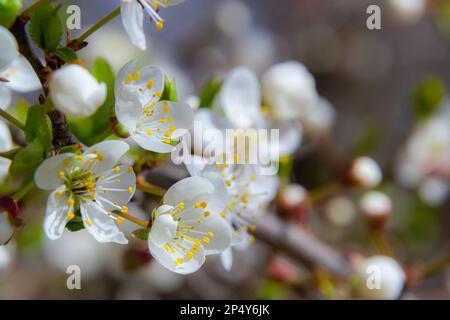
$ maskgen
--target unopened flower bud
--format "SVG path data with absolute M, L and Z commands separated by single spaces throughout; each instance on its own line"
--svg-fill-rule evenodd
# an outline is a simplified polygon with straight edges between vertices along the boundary
M 419 20 L 424 14 L 426 10 L 426 0 L 389 0 L 388 2 L 389 6 L 394 14 L 400 19 L 405 22 L 413 23 Z
M 363 260 L 356 266 L 358 282 L 358 293 L 362 299 L 376 299 L 389 300 L 398 299 L 402 292 L 405 282 L 406 276 L 403 270 L 396 260 L 387 256 L 378 255 Z
M 52 76 L 49 87 L 50 91 L 50 96 L 56 108 L 69 116 L 76 117 L 87 117 L 94 114 L 104 102 L 106 98 L 107 90 L 105 83 L 98 83 L 96 79 L 84 68 L 78 65 L 73 64 L 69 64 L 56 71 Z
M 381 192 L 376 191 L 372 191 L 362 195 L 364 196 L 360 199 L 359 206 L 361 211 L 367 219 L 373 228 L 379 230 L 383 230 L 392 212 L 392 206 L 391 199 L 385 194 Z
M 290 184 L 283 188 L 278 200 L 279 204 L 280 214 L 286 217 L 293 218 L 299 222 L 306 222 L 309 204 L 308 201 L 308 192 L 305 188 L 300 185 L 296 184 Z
M 371 158 L 367 157 L 357 157 L 353 162 L 350 169 L 349 176 L 351 182 L 361 187 L 367 188 L 371 188 L 375 187 L 381 183 L 382 179 L 382 173 L 381 169 L 377 163 Z

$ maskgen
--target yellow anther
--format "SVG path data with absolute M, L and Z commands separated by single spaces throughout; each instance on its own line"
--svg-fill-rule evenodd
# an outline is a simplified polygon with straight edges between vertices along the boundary
M 181 210 L 185 208 L 185 206 L 184 202 L 180 202 L 178 205 L 178 206 Z
M 124 79 L 124 84 L 127 85 L 129 85 L 130 82 L 127 78 L 125 81 Z
M 207 202 L 203 201 L 200 205 L 203 209 L 206 208 L 207 204 Z
M 74 205 L 74 200 L 70 198 L 70 200 L 69 198 L 66 203 L 69 207 L 70 206 Z
M 208 236 L 212 238 L 213 236 L 214 238 L 214 234 L 215 233 L 211 232 L 206 233 L 208 234 Z
M 166 123 L 166 119 L 165 118 L 161 118 L 160 121 L 162 123 Z
M 253 232 L 256 230 L 256 226 L 254 225 L 253 224 L 250 228 L 250 231 Z
M 218 162 L 217 161 L 215 165 L 216 169 L 220 169 L 221 168 L 221 164 Z
M 210 211 L 205 211 L 203 214 L 205 218 L 209 216 L 210 215 Z
M 162 130 L 161 129 L 160 127 L 157 127 L 157 130 L 158 132 Z
M 162 94 L 160 91 L 158 91 L 154 93 L 153 96 L 159 98 L 163 95 Z
M 177 262 L 180 264 L 183 264 L 184 262 L 185 261 L 181 258 L 177 258 Z
M 76 160 L 81 161 L 85 158 L 81 155 L 77 155 L 75 158 Z
M 88 227 L 91 227 L 92 226 L 92 222 L 90 220 L 86 220 L 85 223 Z
M 220 173 L 221 177 L 224 177 L 225 176 L 225 172 L 223 171 Z
M 164 22 L 162 21 L 160 21 L 156 23 L 155 26 L 157 30 L 160 30 L 164 28 Z
M 210 241 L 211 240 L 207 237 L 205 237 L 201 240 L 206 244 L 208 244 Z
M 139 80 L 141 76 L 140 72 L 136 72 L 134 79 L 137 81 Z
M 115 179 L 115 183 L 121 183 L 121 180 L 119 179 Z
M 118 173 L 120 171 L 120 167 L 118 166 L 116 166 L 113 170 L 114 173 Z
M 176 252 L 174 248 L 172 247 L 170 247 L 170 251 L 173 253 L 175 253 Z
M 117 206 L 118 204 L 119 203 L 115 201 L 114 203 L 113 201 L 113 205 Z
M 103 155 L 99 153 L 99 154 L 96 155 L 96 159 L 100 161 L 104 160 L 104 156 Z
M 174 125 L 170 125 L 169 130 L 173 132 L 174 131 L 176 130 L 176 126 Z
M 67 213 L 67 218 L 71 220 L 72 219 L 76 216 L 75 215 L 73 212 L 69 211 Z
M 188 252 L 186 255 L 186 259 L 189 260 L 191 260 L 193 257 L 193 253 L 192 252 Z
M 159 5 L 157 1 L 155 0 L 153 0 L 153 3 L 152 1 L 154 9 L 157 11 L 159 10 Z
M 61 179 L 65 177 L 65 172 L 61 171 L 58 173 L 58 177 Z
M 228 168 L 229 166 L 228 162 L 225 162 L 224 165 L 225 168 Z
M 118 217 L 117 220 L 118 223 L 121 224 L 124 222 L 124 218 L 122 217 Z
M 231 185 L 231 181 L 227 180 L 225 182 L 228 187 L 232 186 Z
M 238 154 L 234 154 L 234 162 L 235 164 L 238 163 Z
M 220 214 L 223 219 L 226 219 L 226 214 L 223 212 L 220 213 Z
M 121 212 L 123 213 L 127 213 L 129 209 L 127 206 L 122 206 Z
M 148 129 L 149 130 L 146 130 L 147 135 L 152 136 L 153 134 L 152 130 Z
M 195 202 L 194 207 L 196 209 L 200 208 L 201 204 L 200 202 Z
M 129 166 L 127 171 L 128 173 L 132 173 L 133 171 L 133 167 L 131 166 Z
M 202 221 L 199 217 L 199 219 L 197 219 L 197 223 L 200 224 L 202 223 Z
M 57 196 L 61 196 L 62 195 L 62 191 L 59 190 L 55 192 L 56 197 Z
M 241 227 L 242 231 L 247 232 L 248 230 L 248 226 L 246 225 L 244 225 Z
M 163 111 L 164 113 L 168 113 L 169 111 L 169 109 L 166 101 L 163 106 Z
M 128 192 L 131 194 L 133 191 L 133 187 L 131 186 L 128 187 Z
M 165 138 L 166 137 L 170 137 L 171 136 L 171 132 L 168 131 L 164 133 Z
M 164 246 L 163 246 L 167 253 L 168 251 L 169 253 L 169 248 L 168 244 L 164 244 Z
M 197 239 L 195 239 L 194 242 L 194 248 L 198 248 L 201 247 L 201 244 L 199 240 Z
M 128 74 L 127 79 L 129 82 L 133 80 L 134 79 L 132 74 Z
M 109 192 L 107 191 L 109 190 L 105 189 L 103 191 L 105 194 Z
M 154 84 L 154 81 L 151 79 L 150 78 L 147 82 L 146 86 L 149 91 L 153 86 Z
M 250 235 L 249 239 L 250 243 L 253 243 L 255 241 L 255 237 L 252 235 Z
M 162 142 L 168 144 L 172 143 L 171 142 L 171 140 L 169 139 L 163 139 Z
M 173 122 L 173 121 L 172 117 L 168 117 L 167 120 L 169 123 Z

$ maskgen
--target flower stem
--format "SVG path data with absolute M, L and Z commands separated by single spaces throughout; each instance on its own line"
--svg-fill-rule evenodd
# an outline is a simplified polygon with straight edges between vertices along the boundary
M 371 237 L 374 245 L 377 251 L 381 254 L 388 256 L 392 256 L 392 252 L 382 232 L 378 231 L 372 231 L 371 233 Z
M 50 1 L 48 0 L 37 0 L 33 3 L 22 12 L 21 15 L 22 17 L 27 18 L 31 15 L 33 11 L 46 3 Z
M 443 271 L 444 270 L 450 265 L 450 254 L 449 256 L 445 256 L 434 261 L 424 268 L 422 275 L 423 278 L 428 278 Z
M 4 110 L 0 108 L 0 117 L 4 118 L 7 121 L 11 124 L 24 131 L 25 131 L 25 125 L 21 123 L 21 122 Z
M 19 151 L 22 150 L 22 147 L 18 147 L 7 151 L 1 152 L 0 153 L 0 157 L 6 158 L 12 160 Z
M 311 203 L 314 203 L 336 192 L 341 188 L 341 184 L 337 182 L 334 181 L 321 186 L 317 188 L 310 191 L 309 196 Z
M 143 176 L 138 176 L 137 180 L 137 184 L 136 186 L 137 190 L 140 190 L 147 193 L 160 197 L 164 196 L 166 190 L 162 188 L 155 186 L 151 184 L 146 181 L 145 180 Z
M 78 42 L 82 42 L 85 40 L 92 34 L 108 22 L 115 17 L 120 14 L 120 7 L 119 7 L 114 10 L 105 16 L 97 22 L 82 34 L 77 40 Z
M 147 228 L 149 224 L 149 222 L 141 220 L 133 216 L 118 211 L 114 211 L 115 214 L 142 227 L 145 228 Z
M 34 180 L 32 178 L 32 180 L 28 182 L 28 183 L 12 196 L 13 200 L 18 201 L 22 199 L 28 192 L 32 190 L 35 186 Z

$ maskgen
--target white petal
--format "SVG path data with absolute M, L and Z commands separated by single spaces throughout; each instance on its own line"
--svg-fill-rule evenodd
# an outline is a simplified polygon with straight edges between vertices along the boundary
M 2 26 L 0 26 L 0 71 L 3 70 L 9 66 L 17 56 L 18 47 L 14 36 L 9 30 Z
M 302 133 L 300 129 L 296 125 L 289 122 L 285 123 L 276 121 L 278 122 L 273 123 L 272 128 L 280 128 L 279 147 L 279 156 L 286 155 L 291 155 L 297 150 L 301 143 L 302 139 Z
M 137 62 L 135 58 L 124 65 L 119 71 L 116 77 L 115 86 L 115 95 L 116 99 L 120 97 L 119 91 L 122 86 L 123 86 L 124 82 L 126 79 L 128 74 L 130 74 L 135 67 Z
M 203 248 L 200 246 L 194 254 L 192 259 L 186 261 L 185 257 L 178 252 L 174 253 L 168 252 L 164 248 L 157 245 L 151 241 L 149 236 L 148 246 L 149 244 L 149 250 L 152 256 L 162 265 L 171 271 L 181 274 L 190 274 L 197 271 L 202 266 L 205 261 L 205 254 Z M 177 258 L 181 258 L 185 261 L 183 264 L 176 266 L 174 262 Z M 189 245 L 192 247 L 192 244 Z
M 0 83 L 0 107 L 1 109 L 5 109 L 9 107 L 11 103 L 12 97 L 11 91 L 8 88 L 4 83 Z
M 229 248 L 225 250 L 220 254 L 220 260 L 222 264 L 222 265 L 225 269 L 225 270 L 229 272 L 231 270 L 233 262 L 233 255 L 232 250 L 233 249 Z
M 127 244 L 128 242 L 123 233 L 119 230 L 114 221 L 101 206 L 92 201 L 88 201 L 80 205 L 80 209 L 82 216 L 84 225 L 86 229 L 97 241 L 102 243 L 111 242 L 122 244 Z
M 8 127 L 3 121 L 0 121 L 0 152 L 2 152 L 10 150 L 12 147 L 12 139 L 9 128 Z
M 163 7 L 167 7 L 177 5 L 184 2 L 186 0 L 156 0 L 156 1 L 159 5 Z
M 136 187 L 136 176 L 133 170 L 129 170 L 129 167 L 125 166 L 120 166 L 115 168 L 117 170 L 112 169 L 100 175 L 104 176 L 97 181 L 96 186 L 95 198 L 103 207 L 106 211 L 116 210 L 127 204 L 134 195 Z
M 19 92 L 29 92 L 41 89 L 41 83 L 29 62 L 21 54 L 10 64 L 7 70 L 2 73 L 2 76 L 8 79 L 9 82 L 7 82 L 4 84 L 12 90 Z
M 130 130 L 130 134 L 136 129 L 136 125 L 138 120 L 142 114 L 143 106 L 136 95 L 125 90 L 119 90 L 120 94 L 116 95 L 115 108 L 115 112 L 116 116 L 120 123 L 124 125 L 129 132 Z
M 120 159 L 129 149 L 129 145 L 125 142 L 118 140 L 109 140 L 101 142 L 90 147 L 84 151 L 83 155 L 86 156 L 97 153 L 103 155 L 103 160 L 99 161 L 94 170 L 95 173 L 102 173 L 112 168 L 117 164 Z
M 69 212 L 73 212 L 73 205 L 68 205 L 67 202 L 69 198 L 68 192 L 64 192 L 59 195 L 57 193 L 65 190 L 65 186 L 60 186 L 59 188 L 50 194 L 48 198 L 44 222 L 43 225 L 45 233 L 49 239 L 54 240 L 59 239 L 62 235 L 64 231 L 66 225 L 69 220 L 67 213 Z
M 228 120 L 238 128 L 249 128 L 256 122 L 258 122 L 261 116 L 260 109 L 261 105 L 260 96 L 260 87 L 256 74 L 247 68 L 238 67 L 232 71 L 223 84 L 218 97 L 215 103 L 215 107 L 223 110 Z
M 70 153 L 63 153 L 47 159 L 43 162 L 41 164 L 36 171 L 34 177 L 37 187 L 41 189 L 48 190 L 53 190 L 62 184 L 63 180 L 58 177 L 59 172 L 65 172 L 66 168 L 65 164 L 67 160 L 73 158 L 74 154 Z
M 219 253 L 230 247 L 232 238 L 231 228 L 228 223 L 220 214 L 224 208 L 224 203 L 217 195 L 201 195 L 194 199 L 199 202 L 204 201 L 208 202 L 206 208 L 196 208 L 192 207 L 186 210 L 182 213 L 178 215 L 181 223 L 194 227 L 188 234 L 192 237 L 197 238 L 202 244 L 204 246 L 206 255 Z M 209 240 L 207 243 L 202 240 L 207 236 Z M 206 210 L 210 214 L 207 216 L 203 215 Z
M 152 226 L 150 236 L 150 241 L 157 245 L 161 247 L 163 245 L 176 237 L 178 222 L 175 221 L 172 215 L 168 214 L 160 214 L 155 220 Z
M 138 1 L 128 1 L 122 0 L 121 9 L 122 23 L 131 43 L 137 47 L 142 50 L 146 50 L 146 40 L 143 28 L 144 15 L 142 6 L 140 5 Z
M 164 196 L 164 203 L 175 207 L 181 202 L 185 202 L 188 200 L 192 200 L 198 196 L 201 195 L 214 193 L 214 188 L 213 184 L 206 179 L 198 177 L 190 177 L 179 181 L 173 185 L 169 188 Z
M 206 167 L 209 162 L 205 158 L 195 155 L 188 155 L 183 159 L 185 159 L 184 163 L 188 172 L 189 172 L 190 176 L 201 176 Z
M 164 143 L 155 137 L 149 136 L 144 132 L 141 132 L 137 133 L 130 133 L 131 138 L 141 147 L 146 150 L 147 150 L 159 153 L 167 153 L 171 152 L 175 150 L 175 147 L 169 144 Z

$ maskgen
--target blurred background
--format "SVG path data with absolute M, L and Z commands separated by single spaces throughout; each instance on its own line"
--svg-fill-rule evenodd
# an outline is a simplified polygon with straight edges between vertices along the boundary
M 141 52 L 130 44 L 118 17 L 88 39 L 89 45 L 78 53 L 86 66 L 92 66 L 98 56 L 106 58 L 116 72 L 135 56 L 143 63 L 156 64 L 176 79 L 180 98 L 187 101 L 199 92 L 212 75 L 221 76 L 235 66 L 246 65 L 260 75 L 275 63 L 291 60 L 302 61 L 314 75 L 319 93 L 331 103 L 335 111 L 334 125 L 326 133 L 306 134 L 303 144 L 294 157 L 293 181 L 311 190 L 334 179 L 349 160 L 358 155 L 370 155 L 382 166 L 385 178 L 380 189 L 392 198 L 393 212 L 385 233 L 386 240 L 412 280 L 416 271 L 428 262 L 450 254 L 450 203 L 448 193 L 450 170 L 450 114 L 446 99 L 446 89 L 450 84 L 450 1 L 422 1 L 426 4 L 409 10 L 381 0 L 187 0 L 183 4 L 160 11 L 166 22 L 164 30 L 157 30 L 146 21 L 149 50 Z M 57 298 L 68 299 L 91 298 L 132 299 L 189 298 L 208 299 L 323 299 L 344 297 L 350 284 L 331 280 L 319 270 L 312 270 L 257 241 L 248 250 L 237 252 L 232 270 L 226 273 L 217 257 L 211 257 L 200 271 L 190 276 L 180 276 L 166 270 L 148 256 L 144 241 L 132 241 L 130 246 L 99 244 L 83 232 L 66 233 L 60 241 L 48 241 L 42 233 L 42 218 L 44 211 L 44 194 L 36 193 L 31 196 L 43 198 L 39 207 L 30 197 L 21 205 L 27 225 L 16 232 L 16 239 L 0 252 L 0 298 Z M 357 208 L 361 192 L 341 191 L 320 201 L 305 219 L 292 219 L 301 227 L 346 257 L 375 254 L 367 227 Z M 450 298 L 450 269 L 444 265 L 438 272 L 407 288 L 404 298 Z M 83 30 L 119 5 L 119 0 L 63 1 L 64 5 L 77 4 L 81 9 Z M 83 290 L 68 290 L 66 269 L 69 264 L 81 265 Z M 381 30 L 370 30 L 366 27 L 367 7 L 373 3 L 381 7 Z M 422 168 L 426 161 L 441 161 L 440 173 Z M 137 206 L 134 212 L 146 213 Z M 72 38 L 82 32 L 72 31 Z

